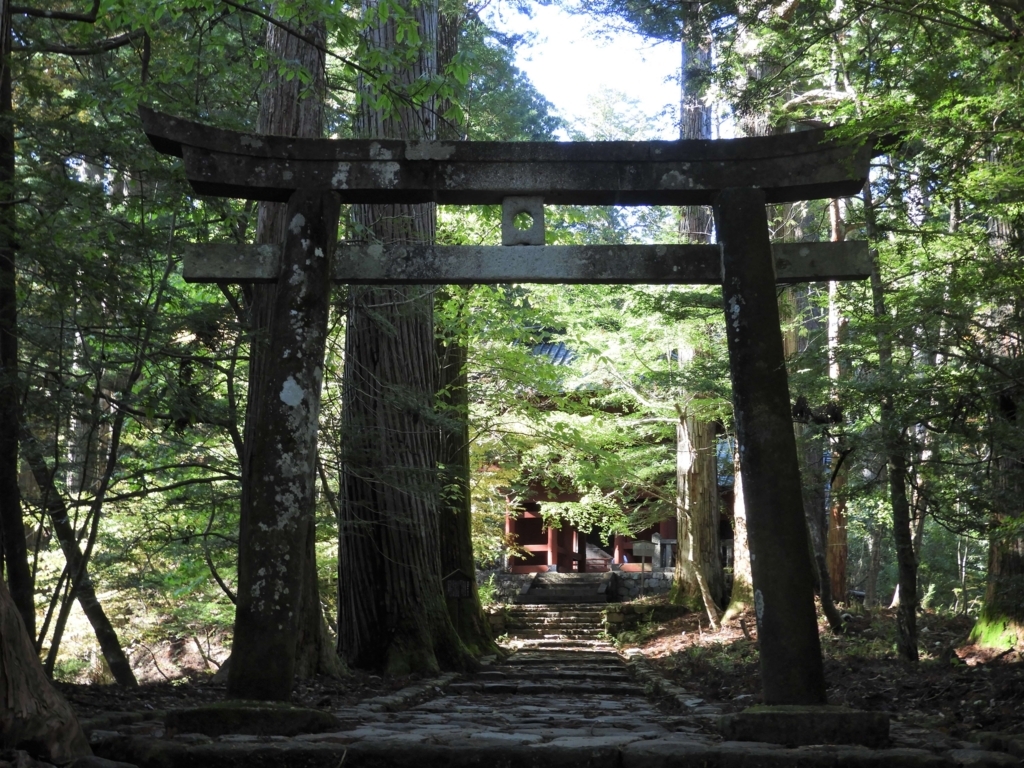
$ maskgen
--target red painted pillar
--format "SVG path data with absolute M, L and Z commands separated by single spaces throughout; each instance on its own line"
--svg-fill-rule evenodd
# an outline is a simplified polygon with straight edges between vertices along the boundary
M 547 553 L 548 551 L 547 564 L 550 566 L 555 565 L 557 570 L 558 556 L 558 530 L 553 527 L 549 527 L 548 530 Z

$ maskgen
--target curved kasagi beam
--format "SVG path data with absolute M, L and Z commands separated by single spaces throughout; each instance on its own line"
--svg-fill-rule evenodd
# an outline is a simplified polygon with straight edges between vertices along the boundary
M 612 205 L 710 205 L 720 190 L 733 187 L 762 188 L 769 204 L 856 195 L 866 181 L 873 147 L 840 145 L 826 141 L 822 129 L 741 139 L 632 142 L 478 142 L 305 139 L 242 133 L 211 127 L 139 107 L 144 129 L 156 149 L 183 158 L 190 184 L 200 194 L 284 202 L 297 189 L 336 191 L 346 203 L 391 203 L 496 204 L 508 196 L 538 196 L 547 204 Z

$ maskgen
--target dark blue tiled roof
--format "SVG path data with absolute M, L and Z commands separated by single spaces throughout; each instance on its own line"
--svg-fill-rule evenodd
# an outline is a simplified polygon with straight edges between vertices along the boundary
M 552 364 L 557 365 L 569 365 L 574 361 L 576 356 L 574 352 L 567 347 L 563 342 L 546 342 L 534 346 L 531 351 L 533 355 L 547 357 Z

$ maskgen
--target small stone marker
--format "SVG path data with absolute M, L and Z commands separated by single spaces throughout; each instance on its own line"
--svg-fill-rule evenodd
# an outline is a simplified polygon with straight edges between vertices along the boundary
M 443 578 L 444 590 L 446 598 L 462 600 L 471 598 L 474 584 L 474 580 L 462 571 L 457 569 Z
M 632 549 L 634 556 L 641 558 L 640 595 L 642 598 L 644 595 L 644 566 L 643 557 L 653 558 L 657 550 L 655 543 L 644 541 L 635 541 Z M 652 561 L 652 571 L 653 569 L 653 559 Z
M 475 587 L 475 580 L 459 569 L 445 576 L 442 580 L 446 600 L 454 600 L 456 626 L 460 623 L 461 619 L 460 615 L 461 605 L 464 601 L 472 598 Z

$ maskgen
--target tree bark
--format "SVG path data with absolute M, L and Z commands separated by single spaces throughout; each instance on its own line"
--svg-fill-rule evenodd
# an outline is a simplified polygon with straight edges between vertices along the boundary
M 725 619 L 741 614 L 754 604 L 753 580 L 751 569 L 750 552 L 747 531 L 746 511 L 743 488 L 739 449 L 734 452 L 733 518 L 734 532 L 733 555 L 733 580 L 729 606 L 726 612 Z
M 704 609 L 712 625 L 717 625 L 725 599 L 725 582 L 719 550 L 719 510 L 717 480 L 717 457 L 714 425 L 678 408 L 676 458 L 677 558 L 670 600 L 694 610 Z M 687 38 L 685 29 L 681 42 L 680 139 L 711 139 L 711 110 L 704 100 L 702 76 L 711 66 L 711 44 L 699 45 Z M 712 215 L 708 206 L 686 206 L 680 209 L 680 235 L 685 243 L 707 243 L 711 241 Z M 678 351 L 680 364 L 697 354 L 697 350 L 681 344 Z
M 474 581 L 468 598 L 459 599 L 445 596 L 449 616 L 466 648 L 476 656 L 501 652 L 491 637 L 490 626 L 483 613 L 475 583 L 475 562 L 472 541 L 472 507 L 470 491 L 470 462 L 468 416 L 468 393 L 466 363 L 467 348 L 459 340 L 438 338 L 438 353 L 440 364 L 440 416 L 441 426 L 439 464 L 441 483 L 441 509 L 439 519 L 439 544 L 442 578 L 459 570 Z
M 713 424 L 696 418 L 680 409 L 677 427 L 677 526 L 678 552 L 671 600 L 686 605 L 692 610 L 704 609 L 712 625 L 718 624 L 724 599 L 724 581 L 718 549 L 718 527 L 717 458 L 715 449 Z
M 442 578 L 459 570 L 473 580 L 470 597 L 461 599 L 445 596 L 449 616 L 465 647 L 476 656 L 501 652 L 491 636 L 490 625 L 483 612 L 475 582 L 475 562 L 472 538 L 472 513 L 467 364 L 468 350 L 460 312 L 451 329 L 439 328 L 437 334 L 437 354 L 439 363 L 438 400 L 440 431 L 438 462 L 441 486 L 439 529 L 439 549 Z M 442 73 L 456 57 L 465 6 L 464 2 L 455 2 L 439 10 L 437 40 L 437 70 Z M 438 139 L 458 140 L 462 138 L 456 125 L 442 118 L 450 105 L 442 102 L 438 108 L 440 119 L 437 130 Z M 442 289 L 436 297 L 439 305 L 451 295 Z
M 22 424 L 21 445 L 22 453 L 42 494 L 42 505 L 47 514 L 66 560 L 71 578 L 73 592 L 94 631 L 102 653 L 118 685 L 137 688 L 137 683 L 128 660 L 121 647 L 115 631 L 96 596 L 95 590 L 88 572 L 88 560 L 81 550 L 65 504 L 53 482 L 52 475 L 47 466 L 37 441 L 29 431 L 27 426 Z
M 909 498 L 907 492 L 908 459 L 903 432 L 898 422 L 892 389 L 894 376 L 892 342 L 883 327 L 875 334 L 878 348 L 880 379 L 886 382 L 880 405 L 881 424 L 884 432 L 894 536 L 898 568 L 898 591 L 900 598 L 896 619 L 898 653 L 905 661 L 916 662 L 918 657 L 916 622 L 917 598 L 917 561 L 914 549 Z M 877 322 L 887 318 L 884 292 L 878 260 L 877 251 L 873 250 L 870 280 L 873 300 L 873 313 Z M 864 185 L 864 204 L 869 242 L 877 237 L 874 219 L 870 182 Z
M 1001 449 L 995 461 L 995 470 L 998 474 L 997 507 L 992 534 L 990 538 L 987 580 L 984 603 L 978 620 L 970 637 L 979 645 L 1003 650 L 1012 647 L 1024 648 L 1024 536 L 1019 525 L 1021 514 L 1021 496 L 1024 491 L 1024 461 L 1021 457 L 1019 414 L 1021 399 L 1014 391 L 1001 393 L 996 410 L 1001 433 L 998 443 Z
M 10 6 L 7 0 L 0 0 L 0 550 L 6 578 L 12 598 L 31 636 L 35 634 L 34 582 L 29 568 L 18 480 L 18 452 L 20 388 L 18 374 L 17 296 L 16 289 L 16 236 L 14 119 L 12 97 L 12 76 L 10 66 Z
M 300 67 L 312 77 L 305 85 L 300 77 L 273 76 L 261 96 L 257 129 L 260 133 L 315 138 L 323 135 L 326 78 L 324 54 L 316 47 L 270 23 L 267 28 L 265 47 L 271 57 L 292 67 Z M 266 389 L 272 367 L 279 361 L 271 357 L 268 347 L 280 283 L 247 285 L 250 343 L 248 389 L 241 460 L 242 474 L 241 528 L 248 530 L 247 520 L 252 509 L 266 501 L 253 495 L 253 454 L 260 449 L 256 441 L 264 404 L 276 400 L 276 394 Z M 305 536 L 301 596 L 295 604 L 298 608 L 298 621 L 296 625 L 294 673 L 302 679 L 321 673 L 339 677 L 345 669 L 334 649 L 322 612 L 316 565 L 315 526 L 311 523 Z M 286 239 L 287 204 L 259 203 L 256 238 L 257 244 L 280 244 Z M 305 37 L 323 44 L 327 36 L 323 19 L 307 19 L 298 25 Z M 336 238 L 333 229 L 328 238 L 331 248 Z M 261 566 L 246 570 L 246 574 L 255 574 Z M 244 544 L 240 538 L 240 559 Z M 240 583 L 239 592 L 247 591 Z M 282 290 L 293 290 L 287 284 Z M 239 578 L 243 569 L 240 561 Z
M 82 731 L 71 707 L 47 679 L 23 622 L 5 583 L 0 579 L 0 703 L 0 749 L 20 748 L 60 766 L 91 753 L 88 740 Z
M 382 669 L 390 675 L 467 668 L 474 662 L 450 621 L 443 597 L 439 539 L 440 490 L 437 470 L 438 428 L 434 405 L 438 376 L 433 319 L 433 295 L 418 287 L 351 287 L 348 314 L 343 382 L 342 463 L 339 533 L 339 652 L 352 666 Z M 435 206 L 427 205 L 367 205 L 355 207 L 356 226 L 374 240 L 384 242 L 433 242 L 435 230 Z M 387 114 L 377 111 L 364 99 L 357 127 L 363 138 L 433 139 L 436 128 L 433 103 L 418 106 L 404 101 Z M 421 44 L 414 61 L 391 73 L 392 88 L 402 89 L 436 72 L 437 4 L 433 0 L 408 4 L 405 9 L 417 22 Z M 400 47 L 394 14 L 382 21 L 379 16 L 367 33 L 370 47 L 388 51 Z
M 689 32 L 685 30 L 681 44 L 680 130 L 680 139 L 712 139 L 712 121 L 711 109 L 704 99 L 704 76 L 711 70 L 711 41 L 704 41 L 703 45 L 696 44 L 685 35 Z M 684 243 L 707 243 L 711 241 L 714 220 L 709 206 L 686 206 L 681 209 L 679 231 Z

